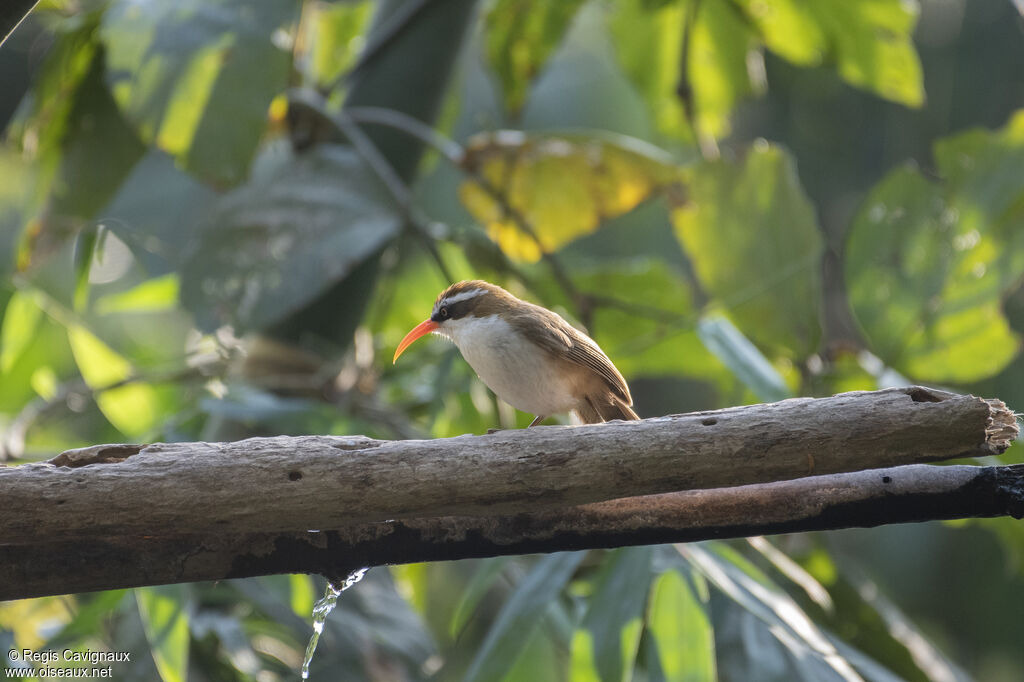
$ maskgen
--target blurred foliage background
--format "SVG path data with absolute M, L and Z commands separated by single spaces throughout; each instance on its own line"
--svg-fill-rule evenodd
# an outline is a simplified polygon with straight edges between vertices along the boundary
M 628 378 L 641 416 L 920 382 L 1024 404 L 1024 293 L 1024 49 L 1020 5 L 1006 0 L 564 0 L 326 2 L 322 0 L 44 0 L 0 50 L 2 145 L 0 149 L 0 459 L 16 465 L 96 442 L 219 439 L 268 434 L 360 433 L 383 438 L 438 437 L 525 426 L 531 418 L 495 401 L 448 343 L 422 343 L 395 368 L 388 361 L 402 334 L 427 315 L 435 295 L 453 279 L 482 277 L 558 311 L 590 331 Z M 1018 680 L 1024 677 L 1018 618 L 1024 607 L 1024 527 L 999 519 L 660 547 L 378 568 L 342 597 L 313 660 L 312 679 L 376 680 Z M 0 604 L 0 648 L 93 648 L 135 653 L 113 672 L 121 680 L 295 680 L 323 581 L 303 575 L 16 601 Z M 1016 446 L 1000 462 L 1021 460 Z

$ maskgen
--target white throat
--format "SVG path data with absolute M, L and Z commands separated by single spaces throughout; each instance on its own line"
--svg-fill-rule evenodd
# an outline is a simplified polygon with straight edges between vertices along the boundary
M 445 321 L 438 331 L 456 344 L 464 358 L 486 385 L 501 399 L 518 409 L 531 414 L 543 416 L 571 411 L 577 404 L 568 381 L 550 356 L 496 314 L 485 317 L 467 317 Z

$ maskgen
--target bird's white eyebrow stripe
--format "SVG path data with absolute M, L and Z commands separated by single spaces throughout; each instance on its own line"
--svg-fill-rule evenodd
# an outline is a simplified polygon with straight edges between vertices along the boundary
M 480 295 L 486 293 L 484 289 L 476 288 L 467 291 L 461 292 L 452 296 L 447 297 L 441 300 L 435 308 L 442 306 L 451 305 Z

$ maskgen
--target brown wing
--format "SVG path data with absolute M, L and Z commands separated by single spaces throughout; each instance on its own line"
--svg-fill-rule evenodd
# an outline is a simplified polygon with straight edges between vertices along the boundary
M 603 379 L 609 388 L 628 405 L 632 405 L 632 399 L 626 382 L 615 366 L 594 341 L 582 332 L 576 329 L 558 315 L 542 307 L 526 303 L 530 308 L 529 314 L 516 315 L 514 323 L 539 345 L 550 352 L 592 370 Z

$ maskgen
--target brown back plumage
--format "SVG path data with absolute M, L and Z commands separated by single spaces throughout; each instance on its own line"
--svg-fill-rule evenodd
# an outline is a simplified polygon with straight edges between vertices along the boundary
M 567 360 L 589 371 L 585 374 L 600 381 L 600 389 L 588 378 L 584 401 L 575 409 L 583 423 L 597 423 L 611 419 L 638 420 L 636 413 L 631 409 L 632 398 L 624 378 L 607 356 L 591 338 L 571 325 L 559 315 L 545 308 L 519 299 L 500 287 L 481 280 L 468 280 L 454 283 L 439 295 L 434 306 L 435 313 L 450 301 L 475 290 L 480 290 L 490 294 L 463 300 L 450 305 L 450 314 L 456 318 L 465 315 L 485 317 L 504 311 L 508 322 L 522 334 L 557 358 Z

